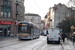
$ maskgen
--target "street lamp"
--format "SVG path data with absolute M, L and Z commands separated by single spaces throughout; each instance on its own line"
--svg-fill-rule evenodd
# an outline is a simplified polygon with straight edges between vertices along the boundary
M 73 15 L 72 17 L 73 13 L 72 10 L 74 10 L 72 6 L 71 7 L 71 18 L 70 22 L 71 22 L 70 26 L 70 30 L 71 34 L 73 33 L 73 29 L 71 29 L 71 27 L 73 24 Z
M 52 19 L 50 19 L 51 23 L 50 21 L 51 25 L 51 29 L 52 27 Z
M 67 30 L 66 29 L 66 13 L 65 11 L 65 15 L 64 24 L 64 30 Z M 65 33 L 66 31 L 63 32 Z
M 69 32 L 68 28 L 69 24 L 69 15 L 68 13 L 67 25 L 67 34 Z
M 65 18 L 64 20 L 64 34 L 65 32 Z

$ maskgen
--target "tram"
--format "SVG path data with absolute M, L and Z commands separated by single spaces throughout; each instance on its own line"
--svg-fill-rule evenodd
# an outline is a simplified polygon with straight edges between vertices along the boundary
M 21 21 L 20 23 L 19 21 L 18 30 L 18 37 L 19 41 L 21 39 L 30 39 L 39 38 L 40 36 L 40 31 L 39 26 L 30 22 Z

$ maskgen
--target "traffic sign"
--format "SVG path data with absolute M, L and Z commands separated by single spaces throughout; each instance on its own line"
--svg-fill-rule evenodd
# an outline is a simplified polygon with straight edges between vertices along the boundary
M 71 29 L 75 29 L 75 28 L 72 24 Z

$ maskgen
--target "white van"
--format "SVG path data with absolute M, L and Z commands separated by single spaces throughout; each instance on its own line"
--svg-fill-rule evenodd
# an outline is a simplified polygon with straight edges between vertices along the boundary
M 49 44 L 49 42 L 58 42 L 60 45 L 60 33 L 59 29 L 55 28 L 50 28 L 49 30 L 48 28 L 47 39 L 47 44 Z

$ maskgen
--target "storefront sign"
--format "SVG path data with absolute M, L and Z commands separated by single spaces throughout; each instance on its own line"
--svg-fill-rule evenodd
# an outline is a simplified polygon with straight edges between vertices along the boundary
M 8 21 L 0 21 L 1 24 L 12 24 L 14 22 Z

